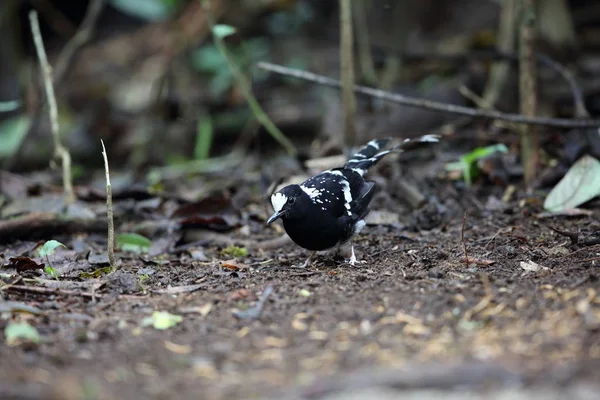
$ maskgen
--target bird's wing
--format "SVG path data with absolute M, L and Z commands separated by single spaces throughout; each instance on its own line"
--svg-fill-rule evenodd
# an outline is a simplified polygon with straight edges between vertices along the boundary
M 360 186 L 355 178 L 351 178 L 355 175 L 362 179 L 358 173 L 348 170 L 351 174 L 341 169 L 335 169 L 323 172 L 310 178 L 301 184 L 300 187 L 311 199 L 315 205 L 328 212 L 334 217 L 349 216 L 353 216 L 353 211 L 351 206 L 354 199 L 360 193 Z

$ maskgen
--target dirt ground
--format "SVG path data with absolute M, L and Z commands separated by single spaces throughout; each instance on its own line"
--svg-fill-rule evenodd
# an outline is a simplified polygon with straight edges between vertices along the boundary
M 381 225 L 368 226 L 357 241 L 356 252 L 365 262 L 354 267 L 322 255 L 307 269 L 293 268 L 302 262 L 306 254 L 258 221 L 252 222 L 253 240 L 282 242 L 269 250 L 251 250 L 248 256 L 223 265 L 219 246 L 205 247 L 205 263 L 180 254 L 158 259 L 121 254 L 121 270 L 107 278 L 103 286 L 39 293 L 22 288 L 24 284 L 2 286 L 2 329 L 15 314 L 35 325 L 43 338 L 40 345 L 0 346 L 0 399 L 60 399 L 191 398 L 387 399 L 403 394 L 410 398 L 475 398 L 486 395 L 498 398 L 594 398 L 600 373 L 600 304 L 597 265 L 598 247 L 572 244 L 569 238 L 554 232 L 550 227 L 573 232 L 594 232 L 596 216 L 541 218 L 528 207 L 516 202 L 495 211 L 468 213 L 464 225 L 461 217 L 454 217 L 432 229 L 416 231 Z M 162 331 L 142 323 L 153 311 L 165 311 L 182 316 L 181 323 Z M 38 309 L 35 313 L 20 312 L 21 303 Z M 233 239 L 248 240 L 240 231 L 233 232 Z

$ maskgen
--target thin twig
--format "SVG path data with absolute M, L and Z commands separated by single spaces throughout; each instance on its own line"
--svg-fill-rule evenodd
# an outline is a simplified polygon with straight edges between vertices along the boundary
M 294 156 L 298 153 L 293 144 L 279 129 L 268 116 L 262 108 L 252 92 L 250 83 L 245 75 L 238 67 L 230 55 L 228 50 L 222 38 L 213 32 L 214 44 L 225 59 L 235 79 L 237 84 L 246 100 L 255 117 L 273 138 L 282 145 L 289 155 Z M 201 0 L 206 13 L 207 20 L 212 31 L 214 27 L 215 23 L 209 0 Z
M 361 94 L 385 100 L 402 105 L 467 116 L 477 118 L 497 119 L 510 122 L 537 125 L 541 125 L 562 128 L 577 128 L 600 127 L 600 120 L 594 119 L 572 119 L 537 117 L 529 117 L 516 114 L 507 113 L 491 110 L 485 110 L 444 103 L 411 97 L 359 85 L 354 85 L 354 91 Z M 261 69 L 331 87 L 340 88 L 341 84 L 339 80 L 321 75 L 266 62 L 260 62 L 256 65 Z
M 89 4 L 82 22 L 74 36 L 67 43 L 57 58 L 54 73 L 54 82 L 58 85 L 65 76 L 69 66 L 78 50 L 92 38 L 95 26 L 104 4 L 104 0 L 92 0 Z
M 583 94 L 581 89 L 571 72 L 565 67 L 551 58 L 551 57 L 545 54 L 538 54 L 536 56 L 537 60 L 554 70 L 557 73 L 566 81 L 572 94 L 575 108 L 575 116 L 579 118 L 589 118 L 589 113 L 586 108 Z
M 469 260 L 465 238 L 466 220 L 466 214 L 467 216 L 466 210 L 463 214 L 462 228 L 461 231 L 461 240 L 465 257 L 465 261 L 467 269 L 469 266 Z
M 352 7 L 351 0 L 339 0 L 340 14 L 340 73 L 342 85 L 343 123 L 344 145 L 346 151 L 350 154 L 356 141 L 356 128 L 355 124 L 356 104 L 355 94 L 353 90 L 354 80 L 354 62 L 353 41 Z
M 51 131 L 53 139 L 55 157 L 60 158 L 62 162 L 62 169 L 63 187 L 67 203 L 73 203 L 75 200 L 75 195 L 73 189 L 71 171 L 71 158 L 69 152 L 63 145 L 60 139 L 59 125 L 58 120 L 58 111 L 54 89 L 52 82 L 52 71 L 47 58 L 40 30 L 37 11 L 32 10 L 29 14 L 31 29 L 42 74 L 48 103 L 51 126 Z
M 263 291 L 261 296 L 257 302 L 255 306 L 242 311 L 234 311 L 233 314 L 235 318 L 242 319 L 258 319 L 262 312 L 266 301 L 273 291 L 273 285 L 267 285 Z
M 112 191 L 111 187 L 109 169 L 109 165 L 105 148 L 103 141 L 101 139 L 102 149 L 103 149 L 102 153 L 104 161 L 105 168 L 106 182 L 106 196 L 107 212 L 108 234 L 108 257 L 111 268 L 113 272 L 117 270 L 117 265 L 115 256 L 114 243 L 115 238 L 114 231 L 113 206 L 112 208 Z

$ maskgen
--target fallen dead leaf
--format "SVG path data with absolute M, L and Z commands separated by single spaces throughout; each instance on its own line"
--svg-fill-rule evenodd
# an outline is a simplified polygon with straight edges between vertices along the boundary
M 537 272 L 541 270 L 548 270 L 548 268 L 534 262 L 530 260 L 526 261 L 523 261 L 519 263 L 520 267 L 526 271 L 531 272 Z
M 180 345 L 167 340 L 165 340 L 164 343 L 164 348 L 176 354 L 185 355 L 190 354 L 192 350 L 191 346 L 187 345 Z
M 237 290 L 231 295 L 231 299 L 234 300 L 240 300 L 246 298 L 251 294 L 247 289 L 243 288 L 238 290 Z
M 467 258 L 463 257 L 459 260 L 463 263 L 467 263 L 467 259 L 469 264 L 473 264 L 483 266 L 488 266 L 492 265 L 497 261 L 493 260 L 485 259 L 480 259 L 469 256 Z
M 236 271 L 250 268 L 248 265 L 238 262 L 234 259 L 230 259 L 232 260 L 222 261 L 220 265 L 224 268 L 231 269 L 229 270 Z
M 39 264 L 31 258 L 27 257 L 11 257 L 7 266 L 9 268 L 15 268 L 17 272 L 22 272 L 35 270 L 39 270 L 44 268 L 45 264 Z
M 192 284 L 194 285 L 174 286 L 176 287 L 170 286 L 165 289 L 159 289 L 154 291 L 155 293 L 164 294 L 176 294 L 193 292 L 202 288 L 205 287 L 205 284 Z

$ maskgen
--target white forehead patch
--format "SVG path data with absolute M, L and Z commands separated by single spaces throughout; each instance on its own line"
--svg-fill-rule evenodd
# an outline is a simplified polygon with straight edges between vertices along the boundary
M 320 196 L 322 192 L 318 189 L 313 187 L 306 187 L 301 185 L 300 188 L 312 199 L 314 199 Z
M 281 211 L 281 210 L 287 201 L 289 199 L 285 195 L 279 192 L 275 193 L 271 196 L 271 201 L 274 211 L 277 212 Z

